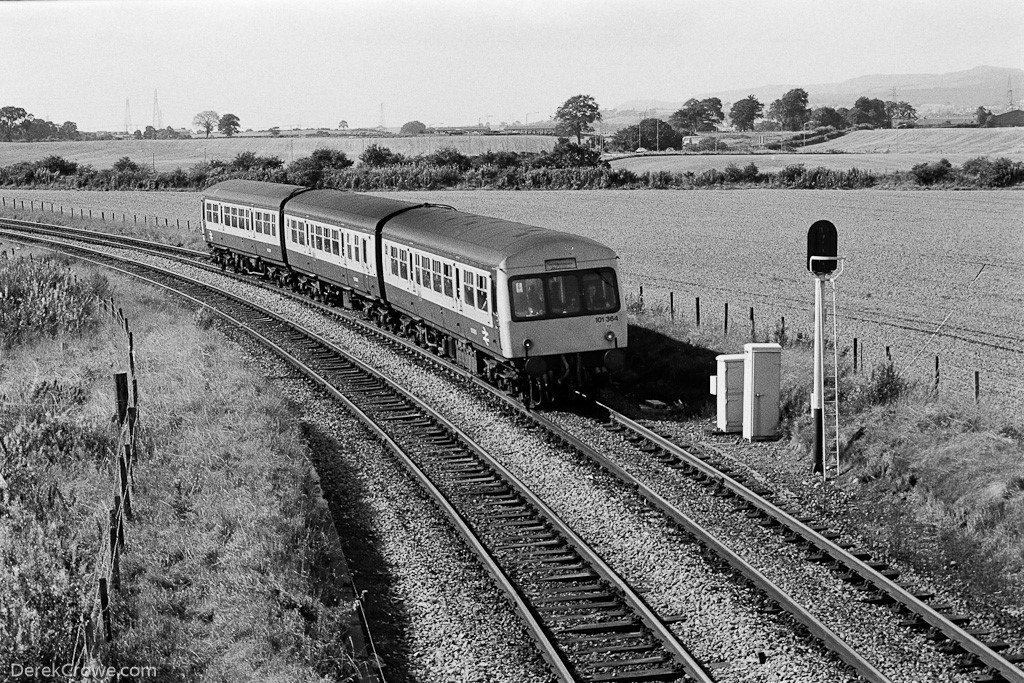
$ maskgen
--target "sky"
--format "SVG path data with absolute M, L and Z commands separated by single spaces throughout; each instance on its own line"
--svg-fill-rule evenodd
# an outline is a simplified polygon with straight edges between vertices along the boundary
M 414 119 L 433 126 L 546 120 L 565 99 L 580 93 L 592 95 L 604 109 L 638 98 L 680 102 L 703 93 L 764 85 L 832 83 L 868 74 L 946 73 L 984 65 L 1024 69 L 1024 2 L 1018 0 L 623 0 L 44 0 L 0 3 L 0 106 L 17 106 L 58 124 L 71 119 L 82 130 L 124 130 L 127 100 L 133 129 L 152 125 L 156 92 L 163 126 L 189 127 L 196 113 L 207 110 L 238 115 L 242 128 L 337 127 L 343 119 L 350 127 L 397 126 Z

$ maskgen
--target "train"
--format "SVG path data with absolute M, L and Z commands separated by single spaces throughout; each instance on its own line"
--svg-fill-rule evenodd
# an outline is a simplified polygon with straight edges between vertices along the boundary
M 618 278 L 618 258 L 613 250 L 591 239 L 559 231 L 463 212 L 448 205 L 412 202 L 353 192 L 238 179 L 219 182 L 202 193 L 203 233 L 213 261 L 225 269 L 252 274 L 326 303 L 358 311 L 381 327 L 404 336 L 535 406 L 557 404 L 576 391 L 602 383 L 626 366 L 627 324 Z

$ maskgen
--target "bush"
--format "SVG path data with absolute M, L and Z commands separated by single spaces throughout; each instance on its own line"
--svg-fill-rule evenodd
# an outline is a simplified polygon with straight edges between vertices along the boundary
M 467 171 L 473 166 L 470 158 L 455 148 L 448 147 L 446 148 L 441 148 L 432 154 L 422 157 L 422 161 L 427 165 L 443 167 L 454 167 L 461 171 Z
M 917 164 L 912 167 L 911 172 L 918 184 L 928 186 L 941 181 L 950 175 L 952 170 L 952 166 L 948 160 L 944 158 L 939 161 L 929 164 L 925 163 Z
M 1024 182 L 1024 163 L 1012 161 L 1004 157 L 991 161 L 986 157 L 978 157 L 964 162 L 959 171 L 959 175 L 962 180 L 981 187 L 1006 187 Z
M 366 148 L 359 157 L 359 161 L 363 166 L 372 167 L 379 167 L 405 164 L 410 162 L 403 154 L 392 152 L 389 148 L 373 144 Z

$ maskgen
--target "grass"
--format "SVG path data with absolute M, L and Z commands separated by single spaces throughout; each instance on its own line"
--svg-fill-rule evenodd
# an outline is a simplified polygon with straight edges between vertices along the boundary
M 108 662 L 157 668 L 157 680 L 350 680 L 356 664 L 345 640 L 354 618 L 335 572 L 338 559 L 333 525 L 315 473 L 305 458 L 308 448 L 295 422 L 295 409 L 247 369 L 239 349 L 210 328 L 209 320 L 125 281 L 112 280 L 110 290 L 131 321 L 137 352 L 142 430 L 133 501 L 135 521 L 128 525 L 121 567 L 123 591 L 113 596 L 115 639 Z M 101 552 L 97 532 L 117 479 L 109 455 L 113 442 L 111 373 L 125 362 L 109 323 L 92 316 L 94 324 L 76 331 L 32 332 L 7 351 L 0 362 L 0 425 L 4 439 L 0 467 L 6 486 L 0 497 L 0 652 L 0 667 L 71 662 L 81 615 L 88 613 L 95 590 L 96 561 Z M 91 282 L 103 277 L 81 271 L 79 281 Z

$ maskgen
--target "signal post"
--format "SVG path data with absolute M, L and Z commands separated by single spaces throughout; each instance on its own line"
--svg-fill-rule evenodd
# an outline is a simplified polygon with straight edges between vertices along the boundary
M 824 474 L 824 454 L 825 450 L 824 431 L 824 348 L 825 344 L 824 329 L 824 313 L 822 287 L 824 280 L 834 281 L 838 274 L 832 276 L 839 264 L 837 231 L 833 223 L 826 220 L 818 220 L 809 227 L 807 238 L 807 256 L 806 267 L 814 277 L 815 304 L 814 304 L 813 389 L 811 397 L 811 412 L 814 425 L 813 463 L 812 472 Z

